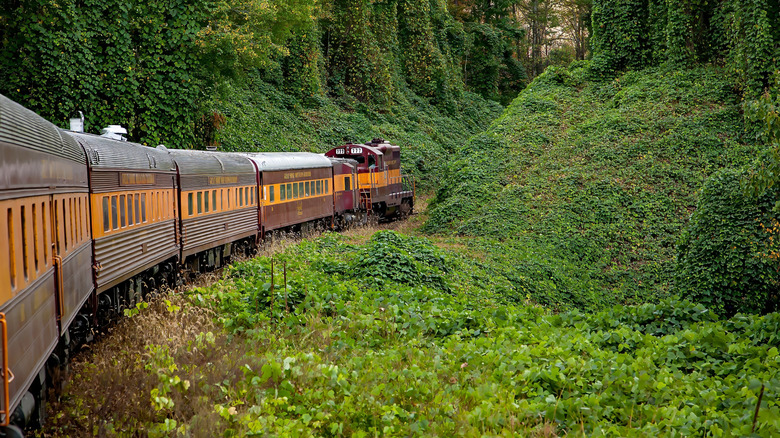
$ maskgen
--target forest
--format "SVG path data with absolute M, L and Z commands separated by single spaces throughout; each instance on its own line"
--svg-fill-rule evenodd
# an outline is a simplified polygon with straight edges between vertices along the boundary
M 62 127 L 81 110 L 91 133 L 110 123 L 127 126 L 129 139 L 151 146 L 238 151 L 325 151 L 336 145 L 382 137 L 402 147 L 402 167 L 419 181 L 418 212 L 406 221 L 277 242 L 193 286 L 125 311 L 127 318 L 75 360 L 68 383 L 57 397 L 43 435 L 242 436 L 775 436 L 780 435 L 780 107 L 780 0 L 147 0 L 9 0 L 0 7 L 0 92 Z

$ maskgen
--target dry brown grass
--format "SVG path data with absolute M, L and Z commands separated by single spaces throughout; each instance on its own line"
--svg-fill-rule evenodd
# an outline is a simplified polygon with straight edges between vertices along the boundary
M 60 393 L 50 395 L 50 417 L 47 425 L 38 435 L 47 437 L 102 436 L 148 436 L 143 426 L 170 418 L 193 425 L 190 436 L 214 436 L 220 434 L 220 418 L 214 411 L 213 405 L 216 395 L 211 393 L 218 383 L 235 381 L 244 377 L 240 370 L 247 360 L 245 343 L 238 339 L 232 341 L 215 326 L 212 311 L 185 302 L 185 298 L 175 293 L 168 293 L 149 302 L 149 308 L 130 318 L 123 319 L 102 339 L 88 346 L 71 362 L 68 382 Z M 150 396 L 152 390 L 160 386 L 160 379 L 155 371 L 146 369 L 153 363 L 151 344 L 166 351 L 178 366 L 169 372 L 192 384 L 187 392 L 173 391 L 170 396 L 176 405 L 173 409 L 163 412 L 155 411 Z M 211 332 L 215 335 L 213 344 L 197 340 L 205 332 Z

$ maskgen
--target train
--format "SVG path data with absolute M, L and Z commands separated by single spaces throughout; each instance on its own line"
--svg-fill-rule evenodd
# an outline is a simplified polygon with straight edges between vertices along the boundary
M 247 254 L 275 233 L 313 229 L 319 226 L 334 230 L 370 217 L 390 218 L 413 213 L 415 196 L 414 179 L 401 173 L 400 148 L 380 138 L 364 144 L 344 144 L 321 154 L 301 152 L 231 153 L 146 146 L 116 138 L 64 130 L 0 94 L 0 349 L 0 432 L 8 436 L 22 436 L 22 429 L 42 424 L 45 418 L 45 399 L 53 371 L 66 365 L 69 359 L 100 328 L 165 285 L 176 285 L 194 273 L 220 268 L 238 254 Z

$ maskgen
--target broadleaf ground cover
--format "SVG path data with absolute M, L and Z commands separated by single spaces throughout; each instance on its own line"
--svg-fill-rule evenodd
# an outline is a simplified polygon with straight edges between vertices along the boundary
M 172 331 L 150 330 L 157 340 L 143 330 L 129 331 L 121 348 L 133 359 L 126 362 L 125 374 L 135 376 L 135 385 L 127 388 L 126 403 L 115 403 L 111 417 L 95 417 L 101 403 L 90 403 L 89 389 L 115 373 L 111 363 L 86 365 L 78 370 L 83 382 L 67 390 L 53 432 L 67 435 L 100 433 L 132 429 L 151 435 L 235 436 L 254 435 L 293 436 L 559 436 L 565 434 L 576 436 L 773 436 L 780 432 L 778 315 L 738 316 L 723 321 L 702 305 L 672 300 L 632 307 L 619 306 L 596 313 L 573 311 L 554 314 L 539 306 L 507 302 L 503 293 L 510 286 L 508 279 L 490 275 L 482 262 L 436 246 L 426 239 L 381 231 L 362 244 L 332 233 L 296 244 L 278 254 L 237 263 L 216 283 L 153 305 L 132 318 L 135 329 L 179 320 L 185 330 Z M 226 330 L 215 328 L 208 314 Z M 281 273 L 286 265 L 286 287 Z

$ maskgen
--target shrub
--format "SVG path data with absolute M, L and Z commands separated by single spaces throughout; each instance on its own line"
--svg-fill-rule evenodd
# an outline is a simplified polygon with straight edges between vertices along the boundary
M 701 192 L 697 208 L 679 243 L 676 276 L 676 286 L 682 296 L 705 305 L 720 314 L 730 316 L 736 313 L 763 313 L 777 310 L 780 275 L 778 260 L 780 225 L 773 207 L 780 193 L 776 186 L 758 197 L 746 196 L 742 184 L 744 172 L 725 169 L 709 178 Z

